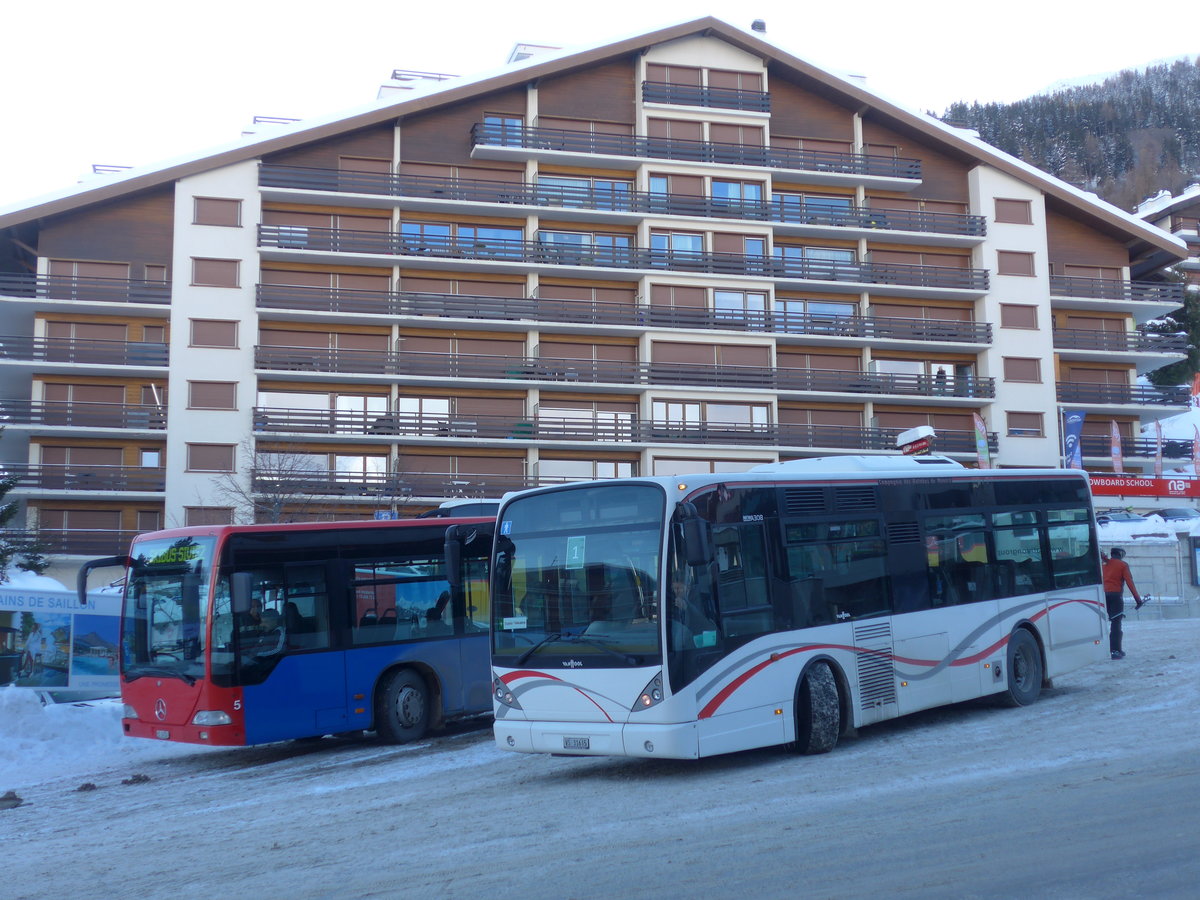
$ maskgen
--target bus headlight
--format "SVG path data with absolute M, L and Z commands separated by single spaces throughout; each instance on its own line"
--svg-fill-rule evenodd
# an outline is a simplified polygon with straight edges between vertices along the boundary
M 522 708 L 507 685 L 503 681 L 501 678 L 497 677 L 492 682 L 493 696 L 498 703 L 509 708 L 520 710 Z
M 201 726 L 226 725 L 232 724 L 231 718 L 226 712 L 219 710 L 204 710 L 196 712 L 191 724 Z
M 664 698 L 662 673 L 660 672 L 646 686 L 641 693 L 633 708 L 634 712 L 654 706 L 661 702 Z
M 122 717 L 128 719 L 137 719 L 138 717 L 136 709 L 130 703 L 124 703 L 123 706 Z

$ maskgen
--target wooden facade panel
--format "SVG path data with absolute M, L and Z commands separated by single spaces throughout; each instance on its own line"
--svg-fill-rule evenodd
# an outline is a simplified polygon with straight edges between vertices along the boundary
M 344 157 L 364 159 L 379 159 L 392 160 L 394 127 L 390 123 L 352 132 L 264 157 L 265 164 L 323 168 L 328 169 L 351 168 L 341 163 Z M 363 166 L 353 166 L 356 170 L 361 170 Z
M 501 114 L 524 117 L 526 110 L 526 95 L 523 87 L 465 99 L 452 107 L 416 114 L 401 121 L 401 157 L 406 162 L 430 162 L 455 165 L 471 165 L 471 127 L 483 121 L 485 114 Z
M 771 105 L 771 130 L 773 135 L 803 137 L 849 142 L 853 140 L 853 116 L 850 110 L 819 96 L 806 91 L 794 83 L 785 80 L 777 74 L 773 74 L 770 83 Z
M 53 259 L 106 261 L 132 263 L 129 277 L 145 278 L 144 265 L 169 266 L 172 256 L 174 200 L 174 185 L 167 187 L 103 203 L 49 220 L 41 229 L 38 240 L 39 255 Z
M 1052 274 L 1065 274 L 1063 266 L 1072 265 L 1120 268 L 1129 264 L 1128 253 L 1120 241 L 1097 231 L 1078 221 L 1067 217 L 1056 211 L 1047 209 L 1047 241 Z
M 972 165 L 958 158 L 939 151 L 929 144 L 918 142 L 911 137 L 898 133 L 869 118 L 865 118 L 863 124 L 863 136 L 869 152 L 878 153 L 880 148 L 895 147 L 898 156 L 920 159 L 922 182 L 908 196 L 966 203 L 969 201 L 968 174 Z
M 538 109 L 541 116 L 578 116 L 581 110 L 586 110 L 589 119 L 633 124 L 635 120 L 635 60 L 631 58 L 613 62 L 586 70 L 543 80 L 538 84 Z

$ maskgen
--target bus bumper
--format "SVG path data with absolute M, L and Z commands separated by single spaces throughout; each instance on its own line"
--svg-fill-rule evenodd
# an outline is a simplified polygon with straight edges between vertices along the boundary
M 693 759 L 699 756 L 697 723 L 669 724 L 588 723 L 548 723 L 533 721 L 514 721 L 499 719 L 494 724 L 495 741 L 500 749 L 518 752 L 587 756 L 621 756 L 655 758 Z

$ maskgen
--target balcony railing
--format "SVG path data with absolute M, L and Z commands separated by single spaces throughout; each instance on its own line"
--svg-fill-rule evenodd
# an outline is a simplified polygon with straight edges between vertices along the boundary
M 722 387 L 793 391 L 987 398 L 994 397 L 994 379 L 968 376 L 943 378 L 930 375 L 884 373 L 653 362 L 645 363 L 581 359 L 282 347 L 258 345 L 255 349 L 255 366 L 263 370 L 480 379 L 633 385 L 677 385 L 693 387 Z
M 338 253 L 386 255 L 621 269 L 660 270 L 766 277 L 783 280 L 803 280 L 964 290 L 981 293 L 988 289 L 988 271 L 966 268 L 863 262 L 847 262 L 786 256 L 773 257 L 743 254 L 592 245 L 569 245 L 512 239 L 465 239 L 436 235 L 420 236 L 397 233 L 280 225 L 259 225 L 259 245 L 264 247 Z
M 38 464 L 18 465 L 9 464 L 4 466 L 4 470 L 17 478 L 15 487 L 48 490 L 160 492 L 165 491 L 165 472 L 161 469 L 121 466 L 91 466 Z
M 1159 387 L 1135 385 L 1057 382 L 1057 398 L 1059 402 L 1102 404 L 1129 404 L 1187 406 L 1190 401 L 1190 388 L 1186 386 L 1175 386 Z
M 764 146 L 585 132 L 536 127 L 518 127 L 477 123 L 472 127 L 472 140 L 475 145 L 558 151 L 578 153 L 763 167 L 844 175 L 880 177 L 918 181 L 921 176 L 921 160 L 876 155 L 768 147 Z
M 757 446 L 822 447 L 881 451 L 894 449 L 899 429 L 859 428 L 837 426 L 640 420 L 630 417 L 617 420 L 573 418 L 543 414 L 530 417 L 472 415 L 468 416 L 424 415 L 408 413 L 364 413 L 339 410 L 256 408 L 254 412 L 255 430 L 260 433 L 323 435 L 371 435 L 383 437 L 445 438 L 469 441 L 488 440 L 526 440 L 550 442 L 729 444 Z M 969 452 L 975 448 L 972 432 L 939 431 L 936 443 L 939 452 Z
M 514 298 L 422 292 L 363 291 L 287 285 L 258 284 L 257 305 L 261 309 L 316 311 L 389 316 L 427 316 L 499 321 L 530 321 L 743 331 L 940 342 L 991 343 L 991 324 L 946 320 L 804 314 L 785 311 L 736 311 L 632 304 L 607 301 L 558 300 L 550 298 Z
M 168 366 L 168 349 L 166 343 L 120 341 L 66 338 L 51 338 L 9 335 L 0 335 L 0 359 L 9 359 L 21 361 L 102 364 L 126 366 L 130 365 L 164 367 Z
M 648 81 L 642 81 L 642 102 L 649 102 L 762 112 L 770 112 L 770 96 L 767 92 Z
M 160 406 L 111 403 L 43 401 L 0 399 L 0 420 L 13 424 L 94 428 L 118 428 L 160 430 L 166 428 L 166 409 Z
M 620 191 L 594 186 L 562 186 L 361 172 L 288 166 L 262 165 L 259 176 L 260 186 L 444 200 L 696 217 L 738 219 L 779 223 L 881 230 L 895 230 L 983 237 L 986 233 L 986 220 L 983 216 L 852 206 L 837 209 L 818 202 L 797 199 L 758 201 L 635 191 Z
M 19 548 L 36 547 L 45 553 L 55 555 L 81 555 L 95 557 L 128 553 L 132 540 L 140 533 L 136 531 L 81 529 L 44 529 L 22 530 L 15 529 L 0 531 L 0 537 Z
M 1137 301 L 1184 304 L 1184 285 L 1180 283 L 1134 282 L 1111 279 L 1053 275 L 1049 279 L 1051 296 L 1124 301 Z
M 28 299 L 51 300 L 88 301 L 106 303 L 170 304 L 170 285 L 164 282 L 126 279 L 42 275 L 0 274 L 0 296 Z
M 1111 332 L 1087 329 L 1056 329 L 1053 334 L 1053 344 L 1056 349 L 1071 349 L 1149 353 L 1186 353 L 1188 349 L 1188 336 L 1184 334 L 1158 334 L 1146 332 L 1115 331 Z
M 1139 457 L 1144 458 L 1155 458 L 1157 451 L 1156 442 L 1152 439 L 1122 437 L 1121 441 L 1123 458 Z M 1110 437 L 1105 435 L 1081 435 L 1081 448 L 1083 456 L 1102 457 L 1111 457 L 1112 450 Z M 1171 459 L 1193 459 L 1192 440 L 1164 440 L 1162 446 L 1163 457 Z
M 498 497 L 508 491 L 536 486 L 536 481 L 525 476 L 463 473 L 370 473 L 323 470 L 301 472 L 256 468 L 251 473 L 251 490 L 262 493 L 285 491 L 292 493 L 346 497 L 361 496 L 379 501 L 412 496 L 450 498 L 459 497 Z M 544 483 L 562 483 L 561 478 Z

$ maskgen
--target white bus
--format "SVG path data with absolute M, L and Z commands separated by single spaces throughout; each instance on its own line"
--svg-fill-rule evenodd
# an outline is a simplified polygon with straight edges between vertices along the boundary
M 496 742 L 505 750 L 562 754 L 690 758 L 789 743 L 802 752 L 826 752 L 850 729 L 939 705 L 995 694 L 1011 706 L 1033 703 L 1051 678 L 1105 657 L 1106 617 L 1089 483 L 1081 472 L 1042 470 L 973 470 L 942 457 L 844 457 L 811 459 L 762 466 L 745 473 L 623 479 L 556 486 L 511 495 L 500 508 L 493 559 L 492 658 Z

